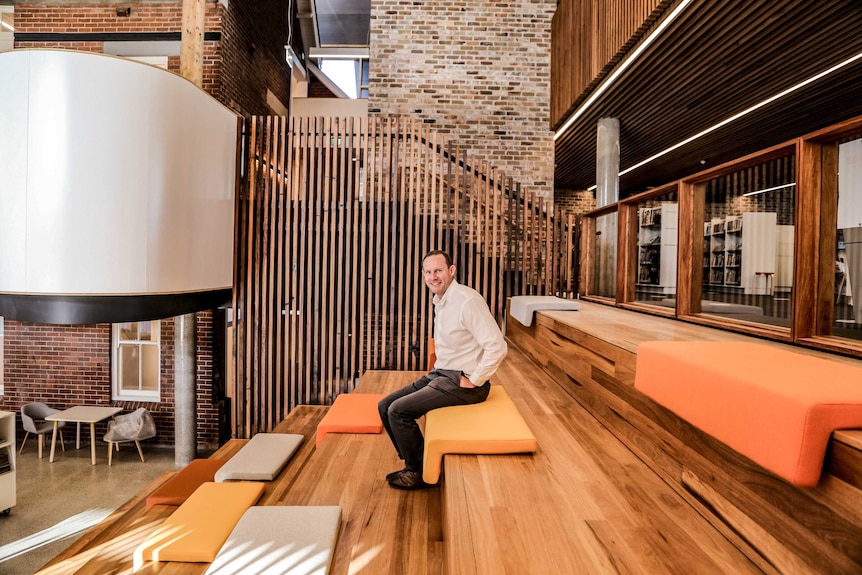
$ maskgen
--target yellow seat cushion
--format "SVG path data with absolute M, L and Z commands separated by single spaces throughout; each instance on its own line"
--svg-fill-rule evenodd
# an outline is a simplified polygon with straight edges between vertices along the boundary
M 487 401 L 478 404 L 447 407 L 433 410 L 426 414 L 423 479 L 427 483 L 433 484 L 439 481 L 443 455 L 448 453 L 469 454 L 490 454 L 531 453 L 537 451 L 537 441 L 512 400 L 502 386 L 496 385 L 491 387 Z
M 146 561 L 212 562 L 218 552 L 245 511 L 259 499 L 264 490 L 264 484 L 257 482 L 233 482 L 225 483 L 205 482 L 134 551 L 134 566 L 137 571 Z

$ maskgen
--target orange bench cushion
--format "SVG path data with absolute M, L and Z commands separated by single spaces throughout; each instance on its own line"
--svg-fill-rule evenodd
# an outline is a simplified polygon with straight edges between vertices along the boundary
M 316 445 L 319 445 L 324 436 L 328 433 L 366 433 L 373 434 L 380 433 L 383 428 L 377 406 L 380 400 L 384 398 L 385 394 L 371 394 L 347 393 L 337 396 L 335 400 L 317 427 L 317 434 Z
M 493 385 L 485 402 L 471 405 L 445 407 L 429 411 L 426 415 L 424 442 L 425 446 L 423 479 L 426 483 L 435 484 L 439 479 L 444 454 L 503 454 L 536 452 L 538 442 L 503 386 Z
M 774 347 L 744 342 L 645 342 L 638 347 L 635 387 L 682 418 L 774 473 L 799 486 L 817 485 L 831 432 L 837 429 L 862 427 L 862 368 Z
M 181 505 L 203 482 L 213 482 L 217 470 L 226 463 L 226 459 L 195 459 L 156 490 L 147 498 L 146 505 L 147 510 L 154 505 L 171 505 L 176 506 Z
M 148 561 L 212 562 L 220 549 L 246 510 L 258 500 L 264 491 L 264 484 L 259 482 L 206 482 L 201 485 L 185 502 L 145 539 L 134 552 L 134 569 L 138 570 Z

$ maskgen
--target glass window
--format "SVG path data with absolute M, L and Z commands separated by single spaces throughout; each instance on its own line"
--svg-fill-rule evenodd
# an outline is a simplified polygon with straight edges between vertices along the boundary
M 617 213 L 616 212 L 596 217 L 596 233 L 593 258 L 593 267 L 589 294 L 602 297 L 615 298 L 616 260 L 617 226 Z
M 5 391 L 4 386 L 4 371 L 3 367 L 4 363 L 4 318 L 0 316 L 0 398 L 4 395 Z
M 677 192 L 672 192 L 662 196 L 641 202 L 637 204 L 637 233 L 635 295 L 635 301 L 669 307 L 675 307 L 675 300 L 677 277 L 678 211 Z
M 14 15 L 14 6 L 0 6 L 0 52 L 10 51 L 13 49 L 14 41 L 14 26 L 15 22 Z
M 160 401 L 160 321 L 147 321 L 145 322 L 128 322 L 113 325 L 113 385 L 112 396 L 113 400 Z
M 833 314 L 832 335 L 862 341 L 862 138 L 857 138 L 839 145 L 838 150 L 838 200 L 836 238 L 835 277 L 835 290 L 833 302 Z
M 707 314 L 789 328 L 793 286 L 793 245 L 795 213 L 795 155 L 791 154 L 730 173 L 706 182 L 703 239 L 703 277 L 701 311 Z

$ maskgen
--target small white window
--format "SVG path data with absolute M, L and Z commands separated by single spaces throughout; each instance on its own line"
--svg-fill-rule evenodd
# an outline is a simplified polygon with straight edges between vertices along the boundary
M 160 402 L 160 321 L 153 321 L 120 323 L 112 325 L 112 400 Z
M 14 46 L 14 6 L 0 6 L 0 52 L 11 51 Z

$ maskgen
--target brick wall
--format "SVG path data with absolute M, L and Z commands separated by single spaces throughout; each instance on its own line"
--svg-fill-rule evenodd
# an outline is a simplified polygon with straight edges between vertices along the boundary
M 174 320 L 170 318 L 161 321 L 161 399 L 160 403 L 142 402 L 116 402 L 111 400 L 111 324 L 64 326 L 27 323 L 5 319 L 4 376 L 5 392 L 0 401 L 0 409 L 18 412 L 24 403 L 40 401 L 61 410 L 76 405 L 113 405 L 130 411 L 144 406 L 152 413 L 157 425 L 157 436 L 152 442 L 161 445 L 174 445 Z M 198 404 L 198 444 L 206 449 L 214 449 L 218 444 L 219 414 L 212 390 L 213 368 L 213 312 L 200 312 L 197 323 L 197 369 L 196 380 Z M 105 433 L 106 423 L 97 424 L 97 439 Z
M 307 95 L 308 98 L 332 98 L 336 96 L 315 76 L 311 74 L 308 82 Z
M 289 76 L 284 47 L 287 36 L 287 7 L 281 0 L 258 0 L 254 2 L 229 2 L 229 9 L 216 2 L 206 2 L 205 32 L 219 32 L 221 40 L 204 41 L 203 89 L 221 102 L 243 115 L 272 113 L 266 104 L 268 87 L 286 106 L 289 101 Z M 23 34 L 44 33 L 65 34 L 88 33 L 180 33 L 182 23 L 182 1 L 175 0 L 171 2 L 137 2 L 121 5 L 115 3 L 55 4 L 20 4 L 15 6 L 16 48 L 63 48 L 94 52 L 104 52 L 104 43 L 97 41 L 78 41 L 71 37 L 62 41 L 38 42 L 21 40 Z M 179 74 L 179 56 L 169 56 L 167 69 Z M 131 8 L 130 16 L 117 16 L 117 6 Z
M 370 40 L 371 68 L 369 91 L 370 113 L 415 115 L 496 166 L 531 190 L 552 200 L 554 146 L 548 126 L 549 116 L 550 37 L 552 17 L 556 7 L 555 0 L 513 0 L 506 2 L 487 0 L 442 0 L 435 2 L 403 2 L 399 0 L 378 0 L 372 3 Z
M 31 48 L 62 48 L 100 53 L 104 51 L 104 41 L 76 41 L 71 35 L 68 40 L 47 42 L 34 42 L 21 39 L 24 34 L 43 33 L 66 34 L 89 33 L 177 33 L 181 31 L 182 19 L 182 2 L 149 2 L 130 4 L 130 16 L 117 16 L 118 4 L 20 4 L 15 7 L 16 49 Z M 221 101 L 221 41 L 204 41 L 203 89 Z M 222 5 L 217 3 L 207 3 L 205 19 L 205 32 L 217 32 L 221 30 Z M 168 56 L 168 70 L 179 74 L 179 56 Z
M 131 13 L 126 17 L 117 16 L 117 8 L 125 5 L 102 3 L 77 3 L 73 5 L 66 3 L 51 4 L 47 3 L 32 4 L 20 3 L 15 6 L 15 23 L 16 33 L 43 33 L 126 32 L 175 32 L 181 30 L 182 1 L 165 2 L 130 3 Z M 207 30 L 218 29 L 216 4 L 208 5 L 207 22 Z
M 554 193 L 554 205 L 575 214 L 582 214 L 594 210 L 596 207 L 595 193 L 587 190 L 576 190 L 556 189 Z
M 279 99 L 284 106 L 289 106 L 290 94 L 290 70 L 287 64 L 285 47 L 288 35 L 288 4 L 282 0 L 256 0 L 247 2 L 229 2 L 229 9 L 225 10 L 223 20 L 221 54 L 223 61 L 220 83 L 224 92 L 222 100 L 225 104 L 245 115 L 261 115 L 274 113 L 266 104 L 267 88 Z

